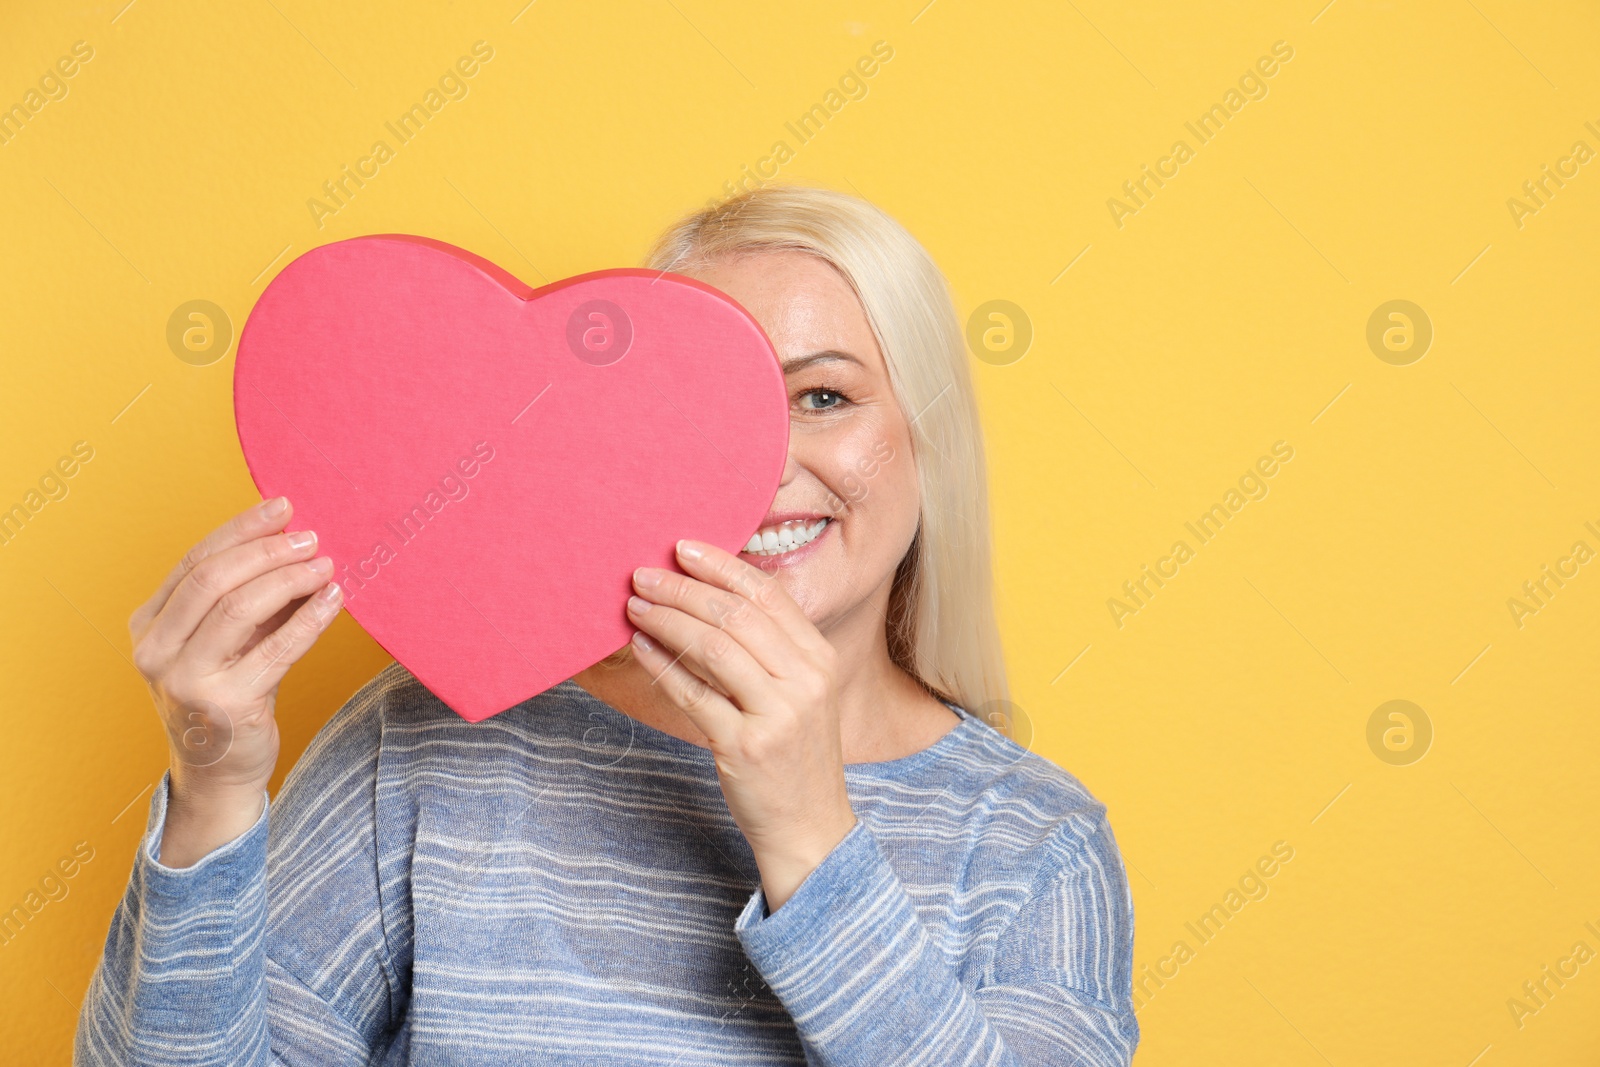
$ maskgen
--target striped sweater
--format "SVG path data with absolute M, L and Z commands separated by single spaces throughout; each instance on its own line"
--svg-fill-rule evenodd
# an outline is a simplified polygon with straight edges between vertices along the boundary
M 777 911 L 769 915 L 752 853 L 725 805 L 711 752 L 631 719 L 569 680 L 485 722 L 466 724 L 396 662 L 374 677 L 323 727 L 253 828 L 188 869 L 158 863 L 168 785 L 164 776 L 79 1018 L 73 1062 L 86 1065 L 452 1064 L 761 1065 L 1127 1065 L 1139 1036 L 1131 1002 L 1132 904 L 1122 862 L 1103 808 L 1076 779 L 952 704 L 963 721 L 928 748 L 898 760 L 846 765 L 846 785 L 859 822 Z

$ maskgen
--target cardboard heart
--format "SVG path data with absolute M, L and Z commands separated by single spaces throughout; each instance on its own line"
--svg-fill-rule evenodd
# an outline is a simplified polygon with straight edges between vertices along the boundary
M 766 515 L 779 485 L 788 447 L 788 402 L 774 349 L 758 322 L 717 289 L 681 275 L 630 268 L 597 271 L 533 289 L 488 261 L 444 241 L 387 233 L 316 247 L 288 264 L 263 291 L 241 333 L 233 383 L 237 428 L 246 463 L 264 498 L 287 494 L 296 509 L 290 529 L 314 529 L 345 593 L 345 607 L 374 639 L 465 720 L 479 722 L 557 684 L 625 644 L 633 632 L 624 612 L 634 567 L 675 567 L 674 542 L 688 536 L 738 552 Z

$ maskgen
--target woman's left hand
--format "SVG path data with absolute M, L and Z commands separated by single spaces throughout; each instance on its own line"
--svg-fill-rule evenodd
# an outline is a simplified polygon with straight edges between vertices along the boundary
M 777 910 L 857 822 L 846 791 L 836 684 L 836 653 L 779 582 L 736 556 L 707 542 L 680 540 L 677 555 L 687 575 L 654 568 L 638 568 L 628 608 L 629 619 L 641 633 L 633 640 L 633 654 L 668 696 L 708 738 L 729 810 L 753 849 L 770 913 Z

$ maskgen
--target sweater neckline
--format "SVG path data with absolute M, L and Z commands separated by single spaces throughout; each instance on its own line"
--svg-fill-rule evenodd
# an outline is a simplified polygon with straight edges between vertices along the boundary
M 624 731 L 620 736 L 630 736 L 633 742 L 708 764 L 716 762 L 710 749 L 669 734 L 630 716 L 586 690 L 574 680 L 570 678 L 559 683 L 553 691 L 581 702 L 598 712 Z M 986 726 L 979 718 L 960 705 L 940 699 L 942 703 L 958 715 L 961 721 L 922 750 L 892 760 L 845 763 L 846 776 L 897 777 L 914 772 L 966 745 L 973 732 Z

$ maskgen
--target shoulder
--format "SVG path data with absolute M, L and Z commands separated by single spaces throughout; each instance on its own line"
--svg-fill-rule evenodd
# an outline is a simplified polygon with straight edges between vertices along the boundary
M 1120 857 L 1109 824 L 1106 806 L 1069 770 L 1007 737 L 970 712 L 962 728 L 967 731 L 967 743 L 955 750 L 947 764 L 952 777 L 948 787 L 961 796 L 987 825 L 988 835 L 1012 841 L 1046 867 L 1073 860 L 1115 859 L 1120 868 Z
M 970 901 L 1003 899 L 1007 906 L 994 911 L 995 917 L 1026 902 L 1079 891 L 1106 901 L 1106 911 L 1123 911 L 1129 900 L 1125 868 L 1104 804 L 1069 770 L 1003 735 L 981 718 L 966 711 L 961 724 L 912 767 L 888 765 L 880 773 L 864 769 L 855 775 L 864 814 L 878 837 L 900 865 L 902 877 Z
M 328 767 L 365 766 L 369 771 L 376 760 L 386 722 L 394 709 L 415 700 L 406 683 L 416 680 L 396 662 L 392 662 L 350 696 L 318 730 L 296 762 L 285 782 L 286 787 L 300 778 L 325 776 Z
M 448 724 L 451 717 L 464 722 L 404 666 L 396 660 L 387 665 L 357 691 L 335 716 L 335 720 L 346 718 L 383 726 L 424 725 L 433 722 Z
M 1045 976 L 1082 992 L 1089 1001 L 1132 1018 L 1127 991 L 1131 981 L 1134 918 L 1132 896 L 1123 859 L 1103 803 L 1071 772 L 1010 739 L 978 719 L 973 741 L 965 755 L 973 811 L 982 812 L 980 833 L 989 843 L 989 859 L 1005 858 L 1012 896 L 999 912 L 1005 916 L 1003 933 L 997 938 L 991 980 L 1024 983 Z
M 536 735 L 535 727 L 566 720 L 563 711 L 571 702 L 558 691 L 547 691 L 480 723 L 466 722 L 397 660 L 370 678 L 325 722 L 291 768 L 275 803 L 274 831 L 287 840 L 329 818 L 378 827 L 382 851 L 403 850 L 423 808 L 445 813 L 477 810 L 515 792 L 526 779 L 530 760 L 547 739 Z
M 429 740 L 447 740 L 464 722 L 398 662 L 391 662 L 352 694 L 318 730 L 285 778 L 283 792 L 288 797 L 315 796 L 325 798 L 366 792 L 383 769 L 412 750 L 452 751 L 456 745 L 435 746 Z
M 1016 870 L 1027 886 L 1020 912 L 1033 914 L 1019 923 L 1032 937 L 1033 925 L 1044 920 L 1057 925 L 1069 943 L 1113 945 L 1117 966 L 1129 967 L 1132 935 L 1132 899 L 1124 862 L 1109 820 L 1107 808 L 1077 777 L 1056 763 L 1020 745 L 978 719 L 980 737 L 976 744 L 981 810 L 993 812 L 988 837 L 1016 843 Z M 1081 964 L 1061 958 L 1059 939 L 1046 938 L 1040 945 L 1024 950 L 1023 955 L 1061 967 L 1082 970 Z M 1107 996 L 1116 985 L 1115 976 L 1079 974 L 1078 978 Z
M 566 686 L 558 685 L 480 722 L 472 723 L 462 718 L 397 660 L 387 665 L 359 688 L 322 728 L 302 758 L 326 761 L 330 749 L 340 750 L 343 763 L 353 762 L 358 750 L 369 754 L 368 765 L 387 775 L 399 770 L 442 769 L 454 777 L 481 777 L 513 769 L 527 758 L 530 749 L 544 747 L 582 729 L 583 709 Z
M 431 736 L 440 739 L 471 736 L 483 726 L 506 725 L 526 717 L 519 713 L 550 696 L 543 694 L 478 724 L 467 723 L 403 665 L 394 660 L 361 686 L 335 714 L 324 729 L 324 733 L 377 733 L 387 741 L 399 735 Z

